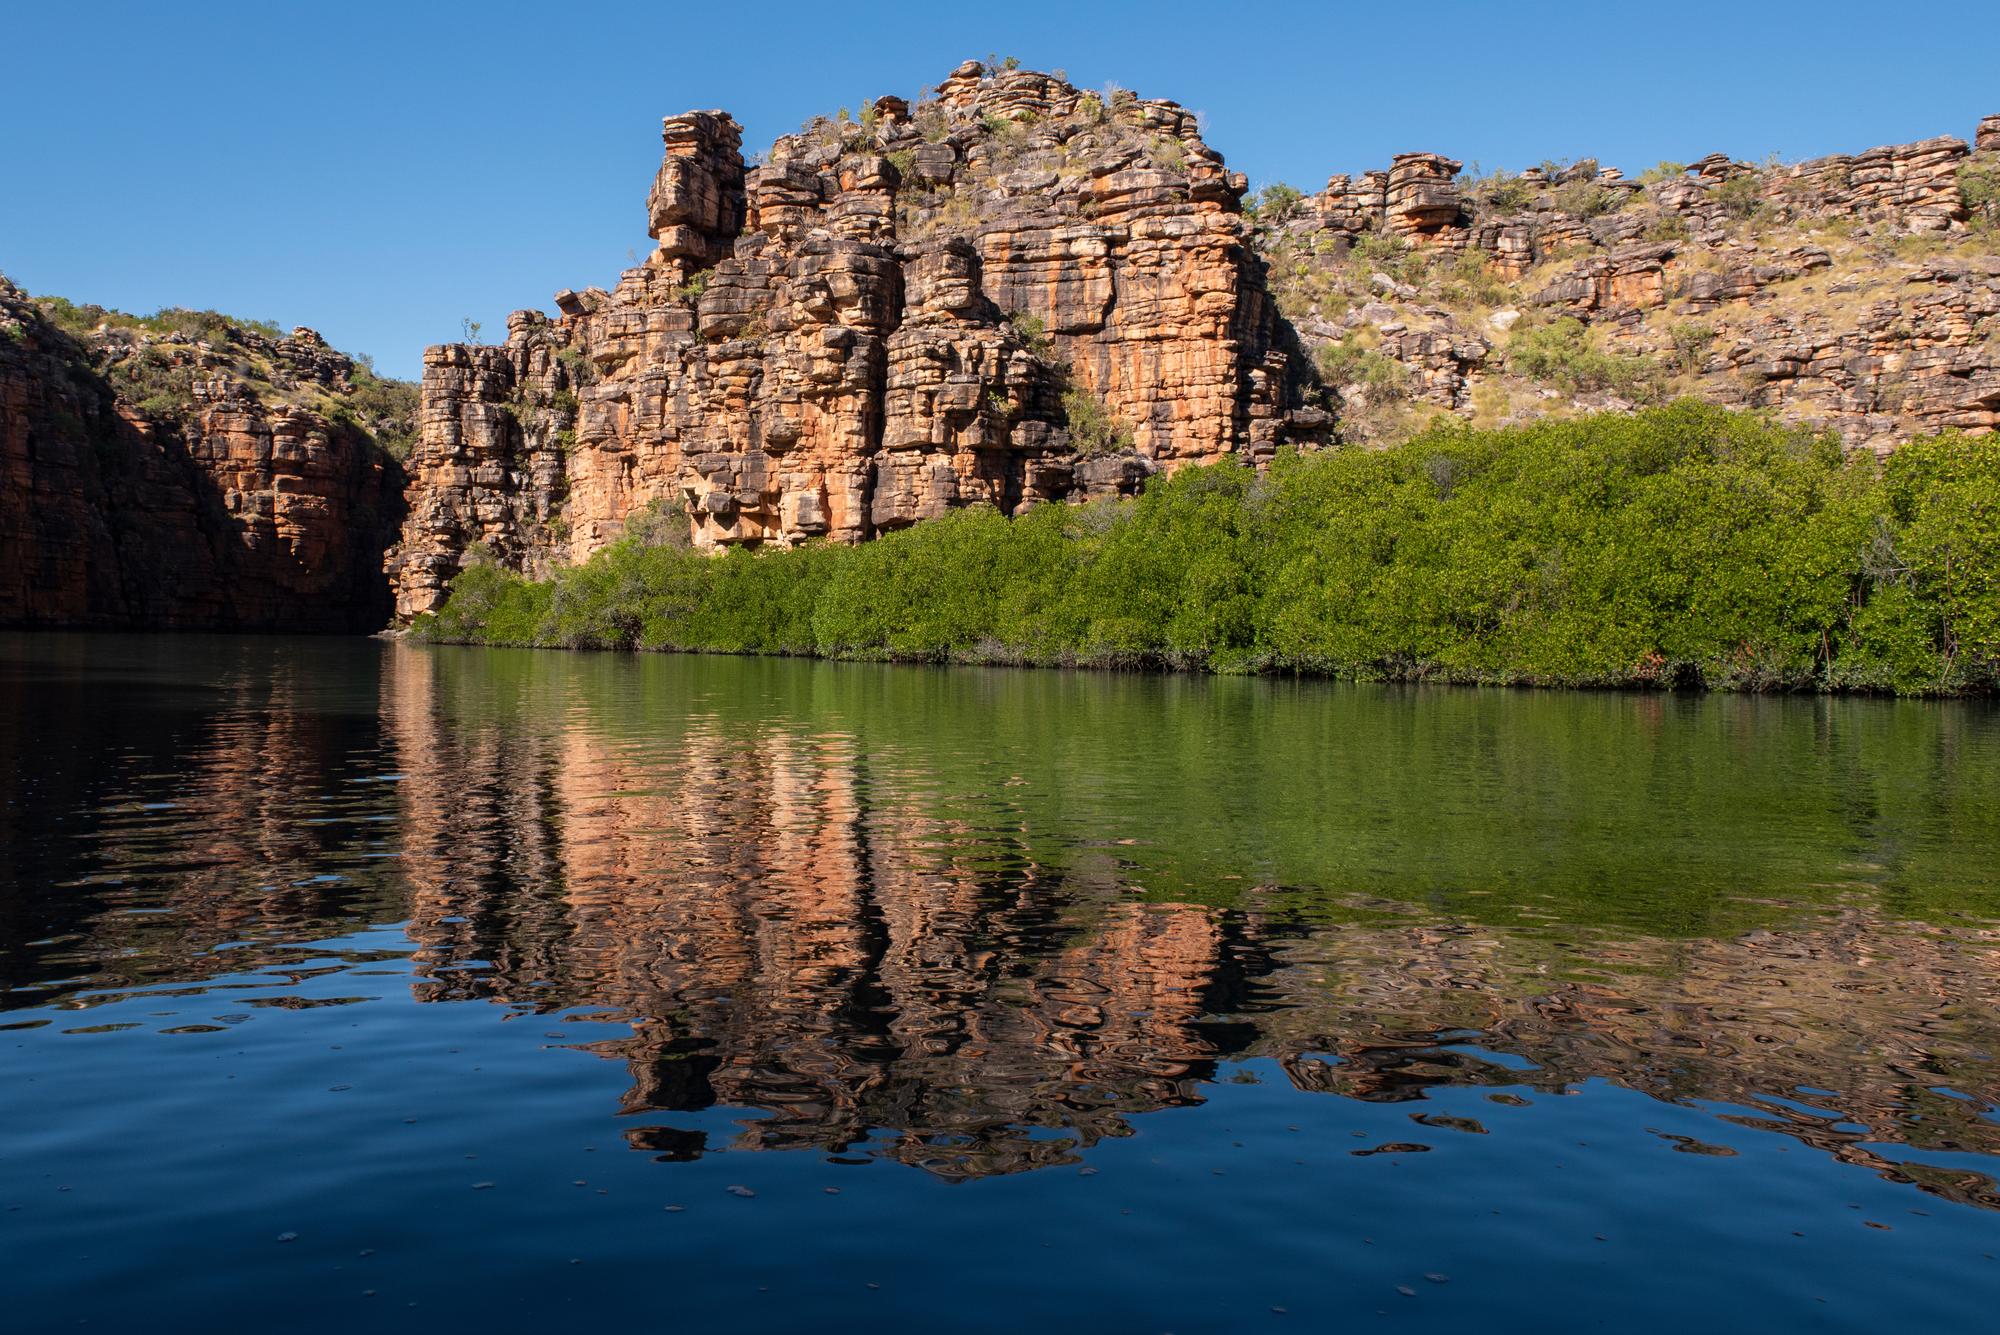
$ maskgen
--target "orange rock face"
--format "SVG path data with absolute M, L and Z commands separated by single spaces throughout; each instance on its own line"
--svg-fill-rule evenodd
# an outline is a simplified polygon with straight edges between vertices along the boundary
M 1267 457 L 1283 435 L 1290 365 L 1239 217 L 1244 184 L 1200 138 L 1193 115 L 1170 102 L 1084 93 L 1049 75 L 964 65 L 919 106 L 883 97 L 858 122 L 822 121 L 776 143 L 764 164 L 745 170 L 737 125 L 721 111 L 668 118 L 664 162 L 647 202 L 657 249 L 610 290 L 558 293 L 558 316 L 517 313 L 504 346 L 429 349 L 408 520 L 393 564 L 399 614 L 432 609 L 471 548 L 529 573 L 588 555 L 617 536 L 633 512 L 657 503 L 683 513 L 697 546 L 860 539 L 971 503 L 1012 511 L 1032 501 L 1132 492 L 1153 472 L 1232 456 Z
M 400 474 L 360 428 L 289 404 L 262 403 L 238 379 L 201 368 L 199 350 L 187 343 L 99 341 L 93 348 L 53 327 L 21 293 L 0 281 L 0 522 L 0 625 L 241 629 L 374 630 L 388 617 L 389 591 L 381 569 L 381 551 L 400 518 Z M 340 389 L 351 364 L 305 329 L 288 339 L 261 342 L 278 373 Z M 113 368 L 144 357 L 185 373 L 186 399 L 140 408 L 106 376 Z

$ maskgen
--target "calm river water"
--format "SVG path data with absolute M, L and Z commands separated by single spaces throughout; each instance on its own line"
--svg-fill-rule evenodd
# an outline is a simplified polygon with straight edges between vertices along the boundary
M 1545 693 L 423 648 L 364 641 L 34 635 L 0 641 L 0 1327 L 123 1330 L 859 1330 L 1853 1330 L 1986 1328 L 2000 1291 L 2000 710 L 1980 704 Z

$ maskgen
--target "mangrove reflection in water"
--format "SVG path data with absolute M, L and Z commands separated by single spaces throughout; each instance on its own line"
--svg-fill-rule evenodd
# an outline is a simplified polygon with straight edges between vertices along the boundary
M 568 1292 L 576 1262 L 673 1258 L 677 1309 L 738 1328 L 822 1321 L 1009 1328 L 1038 1308 L 1118 1329 L 1223 1329 L 1288 1313 L 1389 1311 L 1399 1324 L 1547 1318 L 1545 1284 L 1643 1293 L 1664 1324 L 1705 1310 L 1682 1284 L 1706 1273 L 1750 1305 L 1855 1328 L 1981 1315 L 1999 1293 L 2000 713 L 1979 704 L 1541 693 L 444 649 L 327 640 L 0 637 L 0 1041 L 11 1071 L 0 1127 L 0 1223 L 15 1311 L 120 1319 L 168 1295 L 194 1305 L 324 1294 L 306 1328 L 428 1299 L 461 1313 L 644 1309 L 632 1277 Z M 662 1237 L 674 1215 L 722 1214 L 717 1195 L 742 1213 Z

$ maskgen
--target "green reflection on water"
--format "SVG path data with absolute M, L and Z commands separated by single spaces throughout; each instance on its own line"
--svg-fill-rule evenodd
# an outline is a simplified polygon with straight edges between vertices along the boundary
M 1298 909 L 1337 919 L 1358 895 L 1432 906 L 1488 923 L 1610 925 L 1667 937 L 1727 933 L 1859 893 L 1893 914 L 1929 918 L 2000 911 L 2000 714 L 1988 705 L 1877 700 L 1567 693 L 979 669 L 920 669 L 748 659 L 400 648 L 391 671 L 424 671 L 445 726 L 543 737 L 578 728 L 636 758 L 671 755 L 692 738 L 845 737 L 869 762 L 870 782 L 935 819 L 969 821 L 992 840 L 986 854 L 1076 875 L 1122 878 L 1153 899 L 1232 905 L 1251 887 L 1274 887 Z

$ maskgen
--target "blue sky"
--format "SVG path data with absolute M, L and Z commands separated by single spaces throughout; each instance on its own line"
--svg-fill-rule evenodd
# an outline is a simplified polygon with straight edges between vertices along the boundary
M 30 289 L 142 311 L 177 303 L 317 327 L 342 349 L 372 354 L 383 371 L 414 376 L 423 345 L 453 337 L 467 316 L 498 332 L 509 309 L 544 305 L 558 287 L 611 284 L 632 253 L 646 253 L 644 196 L 658 162 L 661 115 L 720 106 L 744 122 L 749 153 L 817 113 L 937 82 L 959 59 L 999 52 L 1095 88 L 1110 81 L 1205 112 L 1208 139 L 1257 185 L 1283 179 L 1311 190 L 1332 173 L 1384 165 L 1393 152 L 1432 148 L 1490 168 L 1591 155 L 1630 170 L 1708 152 L 1799 158 L 1948 133 L 1968 138 L 1981 115 L 2000 111 L 2000 30 L 1989 3 L 1816 3 L 1342 3 L 952 4 L 622 3 L 203 4 L 9 3 L 0 156 L 0 270 Z

